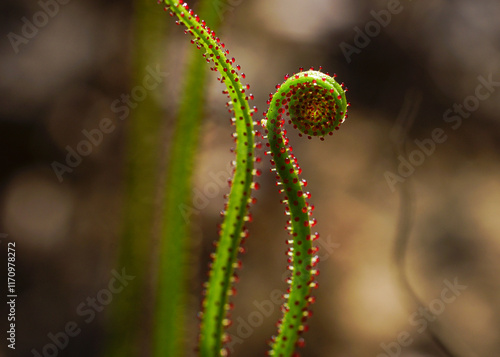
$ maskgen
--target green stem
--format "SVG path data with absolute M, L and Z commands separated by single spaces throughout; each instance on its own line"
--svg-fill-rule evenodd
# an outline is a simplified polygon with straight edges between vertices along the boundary
M 196 155 L 203 115 L 206 77 L 207 72 L 204 59 L 193 49 L 190 53 L 189 61 L 186 71 L 185 81 L 171 146 L 169 152 L 169 163 L 165 191 L 165 199 L 163 217 L 163 229 L 161 237 L 158 298 L 156 313 L 155 330 L 154 355 L 160 357 L 168 356 L 177 357 L 184 354 L 183 342 L 186 336 L 185 323 L 187 294 L 187 277 L 191 269 L 189 265 L 190 238 L 190 231 L 192 171 Z M 200 14 L 213 28 L 219 26 L 221 19 L 215 6 L 216 1 L 210 0 L 204 0 L 199 3 Z
M 323 73 L 311 70 L 287 77 L 284 83 L 280 85 L 270 101 L 266 119 L 262 121 L 268 135 L 271 162 L 278 174 L 283 187 L 282 191 L 285 196 L 284 202 L 287 206 L 286 213 L 290 215 L 289 232 L 293 239 L 288 242 L 292 245 L 288 250 L 291 275 L 289 280 L 290 286 L 285 296 L 286 300 L 283 307 L 284 315 L 278 328 L 278 336 L 273 338 L 272 349 L 269 354 L 275 356 L 291 356 L 297 346 L 303 345 L 303 340 L 298 336 L 306 330 L 304 323 L 311 314 L 308 306 L 315 300 L 311 295 L 311 289 L 317 287 L 315 276 L 318 272 L 315 267 L 319 258 L 314 255 L 317 250 L 311 243 L 319 236 L 311 233 L 311 228 L 317 223 L 311 216 L 312 208 L 306 200 L 310 195 L 305 189 L 306 181 L 298 179 L 301 171 L 289 145 L 284 127 L 285 115 L 290 117 L 289 123 L 308 136 L 320 136 L 321 138 L 339 128 L 346 115 L 347 105 L 343 88 L 331 77 Z
M 123 125 L 127 125 L 127 134 L 125 164 L 125 190 L 122 235 L 119 244 L 120 249 L 117 266 L 125 268 L 127 273 L 135 277 L 112 302 L 109 326 L 109 335 L 106 356 L 138 356 L 148 349 L 150 341 L 149 331 L 142 326 L 148 325 L 150 317 L 147 312 L 145 305 L 151 294 L 149 281 L 151 274 L 150 266 L 151 248 L 157 184 L 158 180 L 158 168 L 163 110 L 153 91 L 147 91 L 146 97 L 130 106 L 121 102 L 119 115 Z M 132 82 L 130 88 L 137 86 L 143 87 L 144 78 L 151 78 L 150 71 L 158 68 L 163 72 L 159 56 L 166 29 L 164 15 L 158 12 L 157 5 L 149 0 L 135 0 L 134 5 L 134 25 Z M 156 91 L 162 89 L 161 79 L 158 83 Z
M 254 133 L 252 116 L 255 111 L 250 109 L 248 102 L 249 96 L 246 92 L 250 86 L 243 86 L 240 77 L 244 78 L 244 74 L 238 75 L 239 66 L 233 66 L 236 60 L 228 58 L 229 53 L 225 46 L 210 28 L 190 9 L 186 3 L 182 5 L 175 1 L 167 0 L 166 3 L 168 7 L 186 27 L 186 32 L 193 36 L 192 42 L 200 49 L 204 51 L 203 57 L 214 65 L 211 69 L 221 72 L 220 81 L 226 85 L 226 93 L 229 98 L 229 102 L 232 106 L 233 122 L 236 128 L 234 136 L 236 143 L 236 156 L 234 172 L 231 188 L 225 212 L 225 219 L 221 226 L 220 237 L 206 290 L 201 321 L 200 343 L 199 347 L 201 356 L 220 356 L 222 352 L 222 342 L 224 338 L 223 324 L 228 308 L 228 297 L 233 290 L 230 289 L 240 243 L 244 235 L 244 224 L 249 219 L 248 210 L 251 199 L 250 195 L 252 187 L 254 156 Z

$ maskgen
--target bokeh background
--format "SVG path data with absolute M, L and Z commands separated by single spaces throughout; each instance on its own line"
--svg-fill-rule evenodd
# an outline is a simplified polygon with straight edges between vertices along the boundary
M 276 84 L 301 67 L 321 66 L 349 86 L 350 116 L 339 132 L 323 142 L 290 136 L 315 206 L 321 260 L 319 286 L 302 356 L 355 357 L 414 357 L 443 356 L 430 334 L 430 330 L 458 357 L 496 357 L 500 351 L 500 221 L 498 217 L 500 198 L 500 5 L 499 1 L 433 0 L 426 1 L 266 0 L 220 1 L 226 5 L 220 34 L 245 73 L 261 115 L 266 99 Z M 24 18 L 31 19 L 41 8 L 38 2 L 8 0 L 0 5 L 2 43 L 0 49 L 0 225 L 2 254 L 8 241 L 17 242 L 17 349 L 7 350 L 4 337 L 0 355 L 31 356 L 49 342 L 48 334 L 64 330 L 68 321 L 74 321 L 83 329 L 58 356 L 104 356 L 108 306 L 87 324 L 77 312 L 79 304 L 106 287 L 116 264 L 123 218 L 125 149 L 128 126 L 111 108 L 113 101 L 130 92 L 134 5 L 125 1 L 71 1 L 64 4 L 50 21 L 24 42 L 14 47 L 8 33 L 21 34 Z M 286 291 L 285 218 L 267 157 L 262 153 L 260 189 L 254 193 L 259 202 L 252 208 L 253 220 L 234 301 L 233 324 L 227 332 L 240 338 L 233 346 L 235 356 L 261 356 L 280 316 L 278 305 L 268 303 L 274 290 Z M 192 275 L 190 283 L 188 355 L 193 355 L 201 288 L 222 210 L 230 169 L 232 138 L 221 85 L 211 73 L 207 90 L 206 115 L 194 176 Z M 169 76 L 150 94 L 162 100 L 166 157 L 189 40 L 165 13 L 168 31 L 163 47 L 161 67 Z M 55 161 L 64 163 L 68 145 L 74 148 L 83 139 L 82 130 L 96 128 L 103 118 L 110 118 L 117 127 L 60 182 L 51 165 Z M 403 271 L 422 305 L 439 316 L 424 315 L 397 278 Z M 442 140 L 424 154 L 415 141 L 428 143 L 434 130 L 442 130 Z M 377 15 L 397 8 L 385 26 L 375 25 Z M 394 249 L 405 243 L 404 270 Z M 454 295 L 443 290 L 455 281 L 463 288 Z M 411 158 L 414 162 L 411 175 L 400 164 Z M 269 317 L 258 311 L 262 304 L 273 307 Z M 475 90 L 484 82 L 492 83 L 488 89 Z M 2 303 L 2 322 L 8 313 Z M 373 34 L 362 40 L 358 32 Z M 348 56 L 345 49 L 358 45 Z

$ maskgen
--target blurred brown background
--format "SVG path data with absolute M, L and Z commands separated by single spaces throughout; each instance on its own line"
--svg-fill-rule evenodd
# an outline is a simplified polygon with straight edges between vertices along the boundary
M 293 131 L 289 135 L 315 205 L 321 259 L 319 285 L 303 356 L 347 357 L 442 356 L 428 334 L 432 329 L 457 357 L 487 357 L 500 355 L 500 304 L 500 220 L 497 216 L 500 199 L 500 5 L 499 1 L 432 0 L 428 1 L 264 0 L 221 1 L 229 7 L 222 14 L 225 23 L 219 33 L 245 73 L 260 114 L 273 87 L 300 67 L 322 66 L 348 85 L 349 118 L 339 131 L 324 141 L 301 139 Z M 122 212 L 126 123 L 111 108 L 113 101 L 130 92 L 131 35 L 134 15 L 132 2 L 106 1 L 68 1 L 30 38 L 22 40 L 9 34 L 21 34 L 26 21 L 42 10 L 40 3 L 8 0 L 0 5 L 2 41 L 0 51 L 0 214 L 3 255 L 7 241 L 17 242 L 17 347 L 14 354 L 3 342 L 0 355 L 33 356 L 32 349 L 40 351 L 50 340 L 47 334 L 64 330 L 68 321 L 75 321 L 82 330 L 58 356 L 103 356 L 106 308 L 87 324 L 76 308 L 107 286 L 116 263 Z M 278 306 L 270 302 L 273 290 L 286 290 L 285 218 L 267 157 L 262 154 L 260 185 L 243 262 L 233 316 L 234 356 L 262 356 L 279 316 Z M 212 73 L 193 193 L 193 262 L 190 352 L 193 348 L 200 291 L 224 201 L 232 141 L 222 88 Z M 162 99 L 165 110 L 165 138 L 170 136 L 182 66 L 189 41 L 166 14 L 165 21 L 170 23 L 162 67 L 170 75 L 152 94 Z M 110 118 L 117 127 L 60 181 L 50 165 L 65 160 L 68 146 L 75 148 L 84 137 L 81 131 L 95 129 L 103 118 Z M 400 222 L 406 230 L 408 280 L 430 315 L 406 298 L 406 291 L 398 283 L 394 252 Z M 407 131 L 405 153 L 399 146 Z M 8 312 L 2 307 L 2 322 Z

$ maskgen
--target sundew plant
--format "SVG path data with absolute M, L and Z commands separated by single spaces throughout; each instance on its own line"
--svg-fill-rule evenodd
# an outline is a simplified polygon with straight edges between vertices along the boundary
M 220 228 L 219 237 L 210 267 L 208 282 L 204 286 L 204 293 L 201 312 L 198 353 L 204 357 L 225 356 L 230 353 L 224 346 L 228 341 L 226 329 L 231 323 L 228 313 L 232 306 L 229 300 L 234 293 L 235 271 L 241 264 L 238 258 L 241 247 L 249 233 L 247 223 L 253 219 L 248 208 L 257 202 L 252 196 L 252 190 L 258 190 L 259 184 L 253 179 L 261 173 L 253 166 L 262 158 L 254 152 L 261 147 L 270 161 L 272 170 L 275 174 L 287 217 L 288 248 L 287 252 L 290 274 L 282 308 L 283 315 L 279 322 L 276 335 L 272 336 L 268 356 L 297 356 L 296 349 L 304 344 L 303 333 L 307 331 L 307 321 L 311 314 L 311 305 L 315 300 L 313 292 L 318 286 L 316 281 L 318 257 L 314 241 L 320 236 L 312 230 L 317 221 L 312 217 L 314 207 L 310 202 L 311 194 L 306 190 L 307 183 L 301 176 L 301 169 L 289 143 L 286 126 L 300 131 L 300 136 L 325 138 L 338 129 L 347 116 L 346 88 L 327 73 L 323 73 L 321 68 L 305 70 L 301 68 L 297 74 L 286 75 L 283 83 L 277 85 L 275 93 L 271 94 L 267 102 L 269 106 L 263 117 L 258 118 L 257 109 L 248 103 L 254 98 L 250 91 L 250 85 L 243 82 L 245 76 L 224 43 L 188 5 L 171 0 L 165 0 L 165 10 L 177 19 L 177 24 L 184 25 L 186 33 L 214 72 L 219 72 L 219 81 L 227 87 L 223 92 L 227 97 L 231 115 L 231 121 L 234 126 L 235 156 L 231 187 L 223 213 L 224 218 Z M 156 349 L 168 355 L 169 351 L 162 341 L 162 326 L 158 326 L 156 338 Z M 160 271 L 160 287 L 162 278 L 167 272 Z

